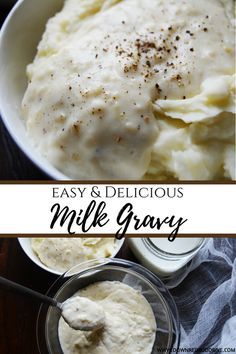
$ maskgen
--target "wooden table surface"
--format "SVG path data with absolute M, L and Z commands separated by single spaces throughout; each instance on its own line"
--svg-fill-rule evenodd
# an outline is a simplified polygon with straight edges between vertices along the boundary
M 9 293 L 6 293 L 0 290 L 0 354 L 38 354 L 36 338 L 36 321 L 39 308 L 39 303 L 27 298 Z M 51 274 L 41 269 L 37 266 L 25 255 L 16 239 L 0 239 L 0 275 L 28 287 L 40 292 L 46 293 L 52 283 L 56 280 L 57 276 Z M 125 244 L 117 257 L 134 260 L 134 256 Z

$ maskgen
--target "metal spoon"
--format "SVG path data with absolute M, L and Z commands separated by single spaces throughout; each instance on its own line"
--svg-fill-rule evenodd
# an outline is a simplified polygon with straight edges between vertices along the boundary
M 89 299 L 77 296 L 71 298 L 67 300 L 63 303 L 58 302 L 54 299 L 14 282 L 0 276 L 0 287 L 2 287 L 6 290 L 11 291 L 15 293 L 25 295 L 31 297 L 40 301 L 44 303 L 55 307 L 59 309 L 63 318 L 68 324 L 72 328 L 78 330 L 86 331 L 90 331 L 95 330 L 100 328 L 104 325 L 105 315 L 102 307 L 97 304 Z

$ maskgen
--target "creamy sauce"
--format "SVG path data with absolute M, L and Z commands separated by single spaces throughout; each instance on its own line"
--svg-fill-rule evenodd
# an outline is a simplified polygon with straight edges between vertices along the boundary
M 207 0 L 128 0 L 124 1 L 106 0 L 67 0 L 63 10 L 48 22 L 44 36 L 38 47 L 38 53 L 32 65 L 27 68 L 29 83 L 22 105 L 22 111 L 25 118 L 28 132 L 34 144 L 51 163 L 71 178 L 100 179 L 140 179 L 144 178 L 163 179 L 169 178 L 186 179 L 196 179 L 235 178 L 234 113 L 235 108 L 234 93 L 234 46 L 233 1 Z
M 59 338 L 64 354 L 151 354 L 155 339 L 156 331 L 156 324 L 154 315 L 151 307 L 143 295 L 132 288 L 122 283 L 116 281 L 114 282 L 105 281 L 92 284 L 86 288 L 79 291 L 76 295 L 87 298 L 95 302 L 102 307 L 105 313 L 105 318 L 104 325 L 100 330 L 88 332 L 72 330 L 61 317 L 59 324 Z
M 62 304 L 62 317 L 70 327 L 76 330 L 80 330 L 89 331 L 98 329 L 104 326 L 105 320 L 105 314 L 103 308 L 95 302 L 83 297 L 76 296 L 69 299 Z
M 94 259 L 99 258 L 106 258 L 112 256 L 117 246 L 115 238 L 69 238 L 31 238 L 31 244 L 32 248 L 42 263 L 52 269 L 57 271 L 64 272 L 68 270 L 74 266 L 85 261 Z

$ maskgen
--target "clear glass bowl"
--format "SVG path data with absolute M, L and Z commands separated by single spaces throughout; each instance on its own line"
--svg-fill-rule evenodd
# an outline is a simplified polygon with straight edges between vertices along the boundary
M 61 303 L 73 295 L 79 290 L 93 283 L 103 281 L 119 281 L 141 291 L 151 306 L 155 315 L 157 326 L 155 343 L 151 354 L 164 353 L 171 353 L 173 348 L 178 348 L 180 331 L 179 326 L 179 318 L 177 309 L 172 297 L 163 283 L 152 273 L 145 268 L 135 263 L 129 261 L 118 259 L 99 259 L 86 262 L 74 267 L 63 275 L 52 285 L 47 294 Z M 60 317 L 60 313 L 56 308 L 45 305 L 41 305 L 37 322 L 37 338 L 39 350 L 41 354 L 63 354 L 60 344 L 58 334 L 58 325 Z M 160 348 L 166 348 L 161 351 Z

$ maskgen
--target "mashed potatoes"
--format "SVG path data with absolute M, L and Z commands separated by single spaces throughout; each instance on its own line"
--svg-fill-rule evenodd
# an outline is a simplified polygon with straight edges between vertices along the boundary
M 87 332 L 75 330 L 69 327 L 62 317 L 59 323 L 59 338 L 64 354 L 151 354 L 156 335 L 156 323 L 153 311 L 151 307 L 144 296 L 139 292 L 127 285 L 117 281 L 103 281 L 90 285 L 86 288 L 79 291 L 76 295 L 87 298 L 93 301 L 103 309 L 105 313 L 105 321 L 104 326 L 101 330 Z
M 233 0 L 125 0 L 67 0 L 62 11 L 49 21 L 34 62 L 27 68 L 29 83 L 22 104 L 22 110 L 28 132 L 34 144 L 51 163 L 66 175 L 75 179 L 138 179 L 149 178 L 158 179 L 175 178 L 184 180 L 198 179 L 235 178 L 235 144 L 234 55 Z
M 52 269 L 60 272 L 64 272 L 68 270 L 74 266 L 82 262 L 93 259 L 110 257 L 114 252 L 117 246 L 116 242 L 114 238 L 31 238 L 31 244 L 32 248 L 42 263 Z

